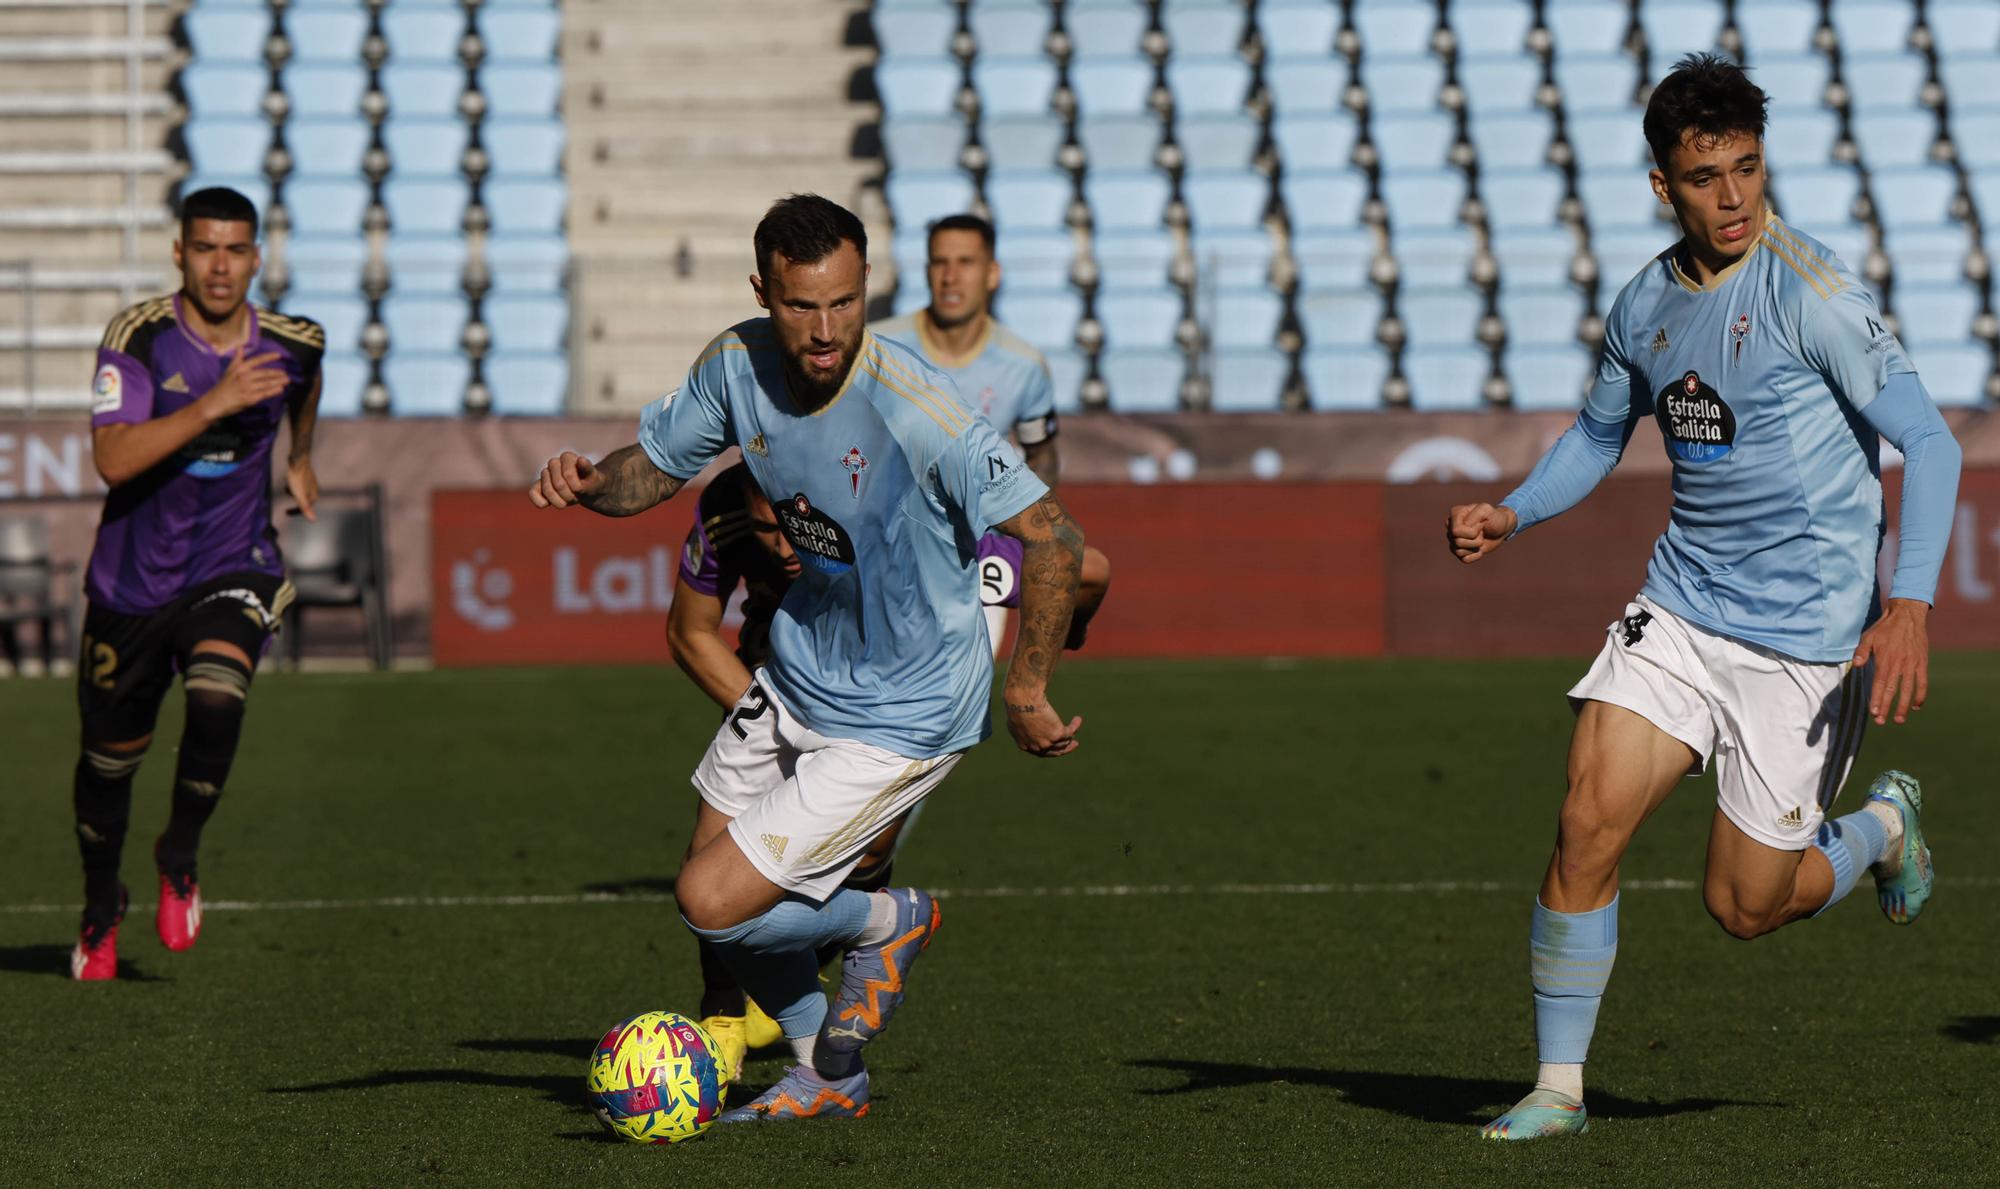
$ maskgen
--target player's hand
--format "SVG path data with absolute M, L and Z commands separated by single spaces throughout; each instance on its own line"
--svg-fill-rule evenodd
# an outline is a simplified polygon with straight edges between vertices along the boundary
M 291 462 L 287 467 L 286 484 L 287 490 L 295 504 L 289 513 L 303 515 L 307 521 L 316 521 L 315 505 L 319 496 L 319 487 L 314 469 L 309 458 L 303 458 Z
M 1928 691 L 1928 604 L 1916 599 L 1889 599 L 1883 616 L 1863 634 L 1852 661 L 1856 668 L 1872 660 L 1876 666 L 1870 692 L 1869 713 L 1877 725 L 1886 725 L 1892 712 L 1895 723 L 1905 723 L 1908 713 L 1924 706 Z
M 537 482 L 529 491 L 531 502 L 538 508 L 561 508 L 579 503 L 583 497 L 601 488 L 605 477 L 586 457 L 567 450 L 549 461 Z
M 1447 533 L 1448 543 L 1453 553 L 1462 563 L 1471 564 L 1505 544 L 1518 525 L 1518 517 L 1512 508 L 1481 503 L 1453 506 L 1448 516 Z
M 200 399 L 214 419 L 221 420 L 282 394 L 290 380 L 282 368 L 271 365 L 280 358 L 280 353 L 273 351 L 245 357 L 243 346 L 238 346 L 223 377 Z
M 1066 725 L 1043 694 L 1016 693 L 1010 690 L 1003 694 L 1007 712 L 1009 731 L 1022 750 L 1041 757 L 1050 758 L 1067 755 L 1080 745 L 1075 737 L 1081 726 L 1081 716 L 1074 718 Z

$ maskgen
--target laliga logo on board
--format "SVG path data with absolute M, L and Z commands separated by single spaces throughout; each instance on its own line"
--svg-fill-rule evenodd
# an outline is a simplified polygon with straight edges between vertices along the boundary
M 618 614 L 669 610 L 672 599 L 677 550 L 656 545 L 643 555 L 613 555 L 598 561 L 590 568 L 587 578 L 580 581 L 581 565 L 576 547 L 558 547 L 552 556 L 554 610 L 560 615 L 579 615 L 600 612 Z
M 513 626 L 515 619 L 508 602 L 515 586 L 511 572 L 502 568 L 488 568 L 491 553 L 483 548 L 475 551 L 469 559 L 453 563 L 451 600 L 454 611 L 463 619 L 485 632 L 505 631 Z

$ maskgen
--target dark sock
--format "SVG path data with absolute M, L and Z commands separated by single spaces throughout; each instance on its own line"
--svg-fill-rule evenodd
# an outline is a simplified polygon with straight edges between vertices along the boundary
M 716 1015 L 738 1017 L 746 1014 L 747 1000 L 744 992 L 719 955 L 711 941 L 697 937 L 703 988 L 700 1003 L 700 1017 L 705 1018 Z
M 851 879 L 842 887 L 858 891 L 870 893 L 884 890 L 890 885 L 893 868 L 893 859 L 884 863 L 871 874 Z M 816 952 L 817 964 L 822 968 L 838 960 L 846 947 L 838 943 L 823 948 Z
M 123 753 L 95 750 L 86 745 L 77 765 L 74 778 L 73 805 L 78 843 L 85 879 L 86 918 L 101 926 L 116 920 L 122 898 L 119 871 L 122 849 L 129 822 L 133 779 L 144 756 L 144 749 Z
M 181 740 L 169 821 L 155 855 L 162 871 L 193 874 L 202 830 L 216 808 L 233 762 L 245 713 L 249 671 L 232 659 L 203 653 L 188 668 L 186 722 Z

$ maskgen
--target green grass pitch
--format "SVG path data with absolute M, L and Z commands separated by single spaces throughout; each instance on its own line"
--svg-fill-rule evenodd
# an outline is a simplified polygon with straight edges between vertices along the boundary
M 1123 1185 L 1961 1184 L 1993 1176 L 1986 1135 L 2000 1107 L 2000 812 L 1991 784 L 1999 759 L 2000 658 L 1962 654 L 1937 660 L 1931 706 L 1909 727 L 1872 730 L 1843 809 L 1874 770 L 1903 766 L 1923 778 L 1942 883 L 1921 923 L 1901 930 L 1882 920 L 1866 882 L 1833 913 L 1749 945 L 1724 936 L 1685 883 L 1699 877 L 1714 786 L 1690 781 L 1648 826 L 1626 861 L 1621 951 L 1592 1055 L 1588 1137 L 1522 1146 L 1481 1144 L 1475 1126 L 1521 1093 L 1534 1067 L 1524 936 L 1561 789 L 1569 715 L 1560 694 L 1583 663 L 1073 663 L 1058 676 L 1057 708 L 1086 718 L 1077 756 L 1037 762 L 997 738 L 972 753 L 932 801 L 898 865 L 901 878 L 954 893 L 903 1015 L 872 1053 L 875 1111 L 866 1121 L 725 1130 L 671 1149 L 611 1143 L 580 1104 L 587 1053 L 604 1027 L 645 1009 L 694 1010 L 699 985 L 691 945 L 664 894 L 694 813 L 686 777 L 718 719 L 676 671 L 601 669 L 259 677 L 241 758 L 204 850 L 203 887 L 214 907 L 197 950 L 172 956 L 152 936 L 149 843 L 164 821 L 178 710 L 170 706 L 139 784 L 125 867 L 136 905 L 121 934 L 125 979 L 84 987 L 65 979 L 78 885 L 68 812 L 75 701 L 66 681 L 1 681 L 0 882 L 0 1183 L 244 1184 Z M 545 897 L 519 904 L 384 904 L 395 898 Z M 753 1086 L 778 1076 L 772 1057 L 750 1066 Z

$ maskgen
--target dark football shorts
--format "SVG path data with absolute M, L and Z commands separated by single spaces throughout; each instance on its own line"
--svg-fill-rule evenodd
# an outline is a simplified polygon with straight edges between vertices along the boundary
M 149 734 L 175 675 L 187 666 L 196 644 L 214 639 L 236 645 L 255 663 L 261 658 L 293 597 L 291 584 L 281 576 L 242 571 L 205 582 L 158 611 L 128 615 L 92 604 L 86 610 L 78 689 L 85 738 L 102 743 L 124 743 Z

